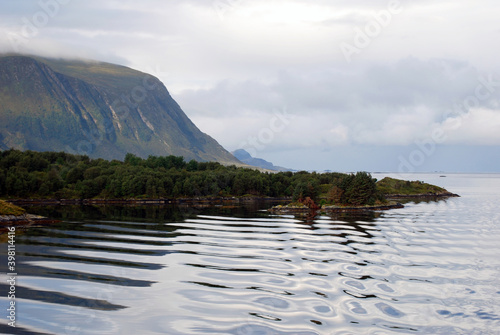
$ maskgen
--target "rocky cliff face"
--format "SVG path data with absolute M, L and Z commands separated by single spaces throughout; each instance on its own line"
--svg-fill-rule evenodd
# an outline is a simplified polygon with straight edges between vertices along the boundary
M 110 159 L 123 159 L 128 152 L 144 157 L 151 155 L 175 155 L 200 161 L 216 161 L 226 164 L 236 164 L 241 163 L 209 136 L 201 132 L 191 121 L 173 99 L 163 84 L 153 76 L 121 66 L 106 63 L 47 59 L 15 55 L 0 57 L 0 149 L 12 148 L 42 151 L 63 151 Z

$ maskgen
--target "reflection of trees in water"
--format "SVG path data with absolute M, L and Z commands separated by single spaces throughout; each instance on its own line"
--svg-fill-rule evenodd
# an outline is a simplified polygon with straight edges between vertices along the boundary
M 195 217 L 200 214 L 207 215 L 225 215 L 237 217 L 249 217 L 264 216 L 268 215 L 260 210 L 271 207 L 278 203 L 277 201 L 259 200 L 247 200 L 249 201 L 234 202 L 230 201 L 214 203 L 205 203 L 201 202 L 197 203 L 159 205 L 155 204 L 127 205 L 57 205 L 35 206 L 22 206 L 30 212 L 53 219 L 60 220 L 109 220 L 132 221 L 140 219 L 146 222 L 181 222 L 187 219 Z
M 373 222 L 383 214 L 377 211 L 369 211 L 347 212 L 335 213 L 323 214 L 319 211 L 311 211 L 301 214 L 294 214 L 295 218 L 299 220 L 303 220 L 305 223 L 314 224 L 315 220 L 321 217 L 327 217 L 330 219 L 335 220 L 342 221 L 346 223 L 355 223 L 359 221 Z
M 46 228 L 29 230 L 18 242 L 19 250 L 23 252 L 24 263 L 19 269 L 23 276 L 50 279 L 63 279 L 72 283 L 99 284 L 103 291 L 93 292 L 88 298 L 57 291 L 47 293 L 36 288 L 20 286 L 19 297 L 66 306 L 80 307 L 84 310 L 98 310 L 113 311 L 128 307 L 113 303 L 114 299 L 123 295 L 132 287 L 146 288 L 153 285 L 156 278 L 154 273 L 149 277 L 137 277 L 134 270 L 161 270 L 165 265 L 162 257 L 171 253 L 197 254 L 199 245 L 211 244 L 210 235 L 208 242 L 203 241 L 204 231 L 197 225 L 181 224 L 186 220 L 201 215 L 246 218 L 269 218 L 270 226 L 276 217 L 263 210 L 272 207 L 275 203 L 253 201 L 239 205 L 224 203 L 210 206 L 206 204 L 195 205 L 85 206 L 49 206 L 28 208 L 29 211 L 60 220 L 60 222 Z M 296 216 L 293 225 L 301 226 L 315 231 L 303 231 L 304 236 L 295 232 L 289 235 L 281 233 L 283 229 L 277 221 L 279 235 L 262 237 L 262 223 L 255 225 L 259 235 L 248 235 L 253 223 L 244 221 L 241 239 L 251 238 L 250 242 L 262 238 L 266 244 L 273 242 L 274 250 L 280 250 L 286 245 L 302 250 L 293 250 L 302 256 L 297 265 L 308 276 L 319 277 L 323 272 L 307 270 L 309 262 L 339 262 L 331 252 L 347 249 L 337 249 L 333 244 L 341 244 L 350 247 L 350 254 L 361 253 L 360 245 L 375 244 L 372 233 L 378 229 L 376 219 L 384 213 L 378 212 L 357 212 L 353 213 L 333 213 L 328 216 L 312 215 L 302 217 Z M 101 272 L 67 268 L 65 262 L 81 264 L 99 265 L 105 269 Z M 215 265 L 205 262 L 185 264 L 190 267 L 198 266 L 205 271 L 218 271 L 220 264 Z M 211 286 L 213 281 L 192 281 L 192 283 L 220 290 L 220 286 Z M 309 258 L 302 251 L 325 251 L 317 258 Z M 310 241 L 311 235 L 331 235 L 332 239 L 320 237 L 318 242 Z M 56 268 L 44 267 L 43 262 L 60 262 Z M 194 249 L 175 248 L 179 240 Z M 369 262 L 361 258 L 355 263 L 361 267 Z M 261 262 L 260 254 L 244 260 L 252 259 Z M 221 246 L 228 241 L 232 246 L 233 240 L 222 239 Z M 224 230 L 226 224 L 221 224 L 216 228 L 209 228 Z M 236 267 L 230 271 L 242 271 Z M 360 280 L 372 277 L 356 277 Z M 344 272 L 338 272 L 339 276 L 344 276 Z M 42 262 L 36 265 L 32 261 Z
M 394 198 L 399 202 L 403 204 L 412 204 L 429 203 L 442 202 L 446 202 L 450 198 L 448 197 L 441 197 L 443 196 L 437 197 L 428 196 L 424 197 L 420 197 Z
M 28 208 L 28 210 L 47 217 L 60 220 L 118 220 L 122 221 L 139 219 L 147 221 L 166 222 L 175 222 L 182 221 L 187 218 L 197 214 L 196 208 L 183 208 L 173 205 L 139 205 L 137 206 L 129 205 L 57 205 L 55 206 L 35 206 Z
M 278 201 L 260 200 L 253 200 L 244 202 L 221 202 L 216 204 L 202 203 L 189 204 L 149 205 L 76 205 L 34 206 L 27 208 L 29 212 L 33 212 L 50 218 L 65 221 L 90 221 L 109 220 L 129 222 L 139 221 L 149 223 L 156 223 L 155 228 L 162 231 L 169 228 L 161 224 L 180 222 L 195 218 L 199 215 L 206 215 L 236 217 L 242 218 L 269 217 L 269 213 L 265 210 L 279 203 Z M 366 225 L 376 225 L 376 220 L 384 213 L 377 211 L 366 211 L 342 213 L 330 213 L 326 215 L 313 211 L 302 215 L 295 215 L 295 219 L 299 220 L 314 230 L 318 229 L 315 224 L 317 219 L 326 218 L 337 221 L 341 224 L 347 224 L 371 239 L 370 229 L 365 229 Z M 428 202 L 433 200 L 423 199 L 418 202 Z M 331 222 L 333 228 L 336 222 Z
M 377 211 L 364 211 L 354 212 L 330 213 L 327 215 L 321 215 L 319 211 L 311 211 L 307 213 L 295 215 L 295 219 L 301 220 L 305 224 L 309 226 L 311 230 L 316 230 L 320 229 L 316 224 L 318 219 L 332 220 L 331 225 L 332 230 L 335 230 L 336 226 L 348 225 L 354 228 L 355 231 L 362 233 L 364 237 L 371 238 L 375 236 L 371 234 L 371 230 L 379 230 L 376 226 L 376 219 L 382 216 L 384 213 Z M 348 238 L 348 234 L 343 234 L 331 233 L 330 236 L 339 236 Z M 348 239 L 346 242 L 341 242 L 341 244 L 348 244 L 353 242 Z M 366 226 L 372 226 L 374 229 L 367 229 Z

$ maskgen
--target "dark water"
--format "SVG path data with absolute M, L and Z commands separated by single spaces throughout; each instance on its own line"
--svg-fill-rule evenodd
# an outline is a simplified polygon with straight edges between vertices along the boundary
M 405 208 L 367 215 L 306 218 L 268 215 L 257 206 L 204 208 L 171 207 L 37 208 L 37 212 L 64 219 L 61 223 L 46 227 L 33 228 L 16 234 L 17 268 L 16 298 L 17 334 L 226 334 L 247 335 L 290 334 L 500 334 L 500 175 L 450 175 L 443 179 L 436 175 L 415 175 L 410 178 L 440 185 L 463 196 L 435 202 L 408 203 Z M 6 242 L 1 242 L 0 333 L 16 333 L 7 324 Z

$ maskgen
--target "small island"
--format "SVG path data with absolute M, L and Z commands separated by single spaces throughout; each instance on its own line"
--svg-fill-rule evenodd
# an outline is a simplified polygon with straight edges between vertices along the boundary
M 341 176 L 333 184 L 321 185 L 321 189 L 324 193 L 318 194 L 313 187 L 309 186 L 304 188 L 295 194 L 292 202 L 286 205 L 280 205 L 272 207 L 269 211 L 275 214 L 300 214 L 318 211 L 325 213 L 334 213 L 368 211 L 387 210 L 405 207 L 396 200 L 407 199 L 458 197 L 458 195 L 450 192 L 443 188 L 420 181 L 409 181 L 386 177 L 382 180 L 378 181 L 369 174 L 365 172 L 357 172 L 359 173 Z

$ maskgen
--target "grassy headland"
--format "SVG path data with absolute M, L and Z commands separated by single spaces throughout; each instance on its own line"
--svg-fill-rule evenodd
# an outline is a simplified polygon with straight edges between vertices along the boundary
M 19 216 L 25 214 L 25 210 L 22 208 L 14 205 L 2 200 L 0 200 L 0 215 L 10 215 Z
M 452 195 L 446 189 L 420 181 L 408 181 L 396 179 L 395 178 L 385 177 L 385 178 L 377 182 L 377 186 L 378 190 L 387 196 L 429 196 Z

